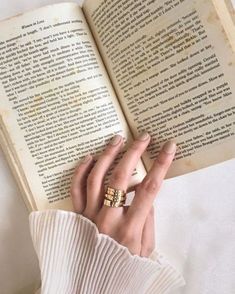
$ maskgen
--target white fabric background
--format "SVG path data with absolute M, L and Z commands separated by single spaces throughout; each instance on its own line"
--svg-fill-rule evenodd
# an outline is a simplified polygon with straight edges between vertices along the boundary
M 231 160 L 224 163 L 183 176 L 165 181 L 160 194 L 156 202 L 157 228 L 157 247 L 183 272 L 187 285 L 176 293 L 179 294 L 230 294 L 235 293 L 235 160 Z M 31 294 L 38 285 L 40 279 L 37 261 L 30 238 L 28 226 L 28 213 L 21 198 L 20 194 L 1 150 L 0 151 L 0 181 L 1 185 L 0 202 L 0 294 Z M 0 19 L 41 6 L 60 1 L 54 0 L 7 0 L 0 0 Z

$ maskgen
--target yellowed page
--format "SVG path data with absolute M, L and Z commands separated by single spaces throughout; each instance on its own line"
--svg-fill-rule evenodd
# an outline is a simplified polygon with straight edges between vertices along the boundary
M 218 15 L 225 31 L 232 47 L 235 53 L 235 10 L 232 4 L 231 0 L 212 0 L 215 7 Z
M 22 181 L 26 178 L 29 189 L 28 194 L 33 195 L 37 209 L 55 208 L 72 209 L 69 192 L 74 167 L 81 158 L 89 153 L 94 154 L 99 153 L 114 134 L 119 133 L 126 137 L 131 138 L 128 128 L 112 87 L 103 65 L 80 7 L 71 3 L 66 3 L 46 7 L 5 21 L 1 23 L 0 48 L 0 111 L 4 132 L 10 147 L 14 152 L 14 157 L 17 161 L 22 173 Z M 139 181 L 145 174 L 144 166 L 140 163 L 137 168 L 138 173 L 133 177 L 131 185 Z
M 31 194 L 30 195 L 30 190 L 27 184 L 27 182 L 22 176 L 22 171 L 20 171 L 20 167 L 18 164 L 17 160 L 14 155 L 7 141 L 7 137 L 4 134 L 4 132 L 2 128 L 2 124 L 0 124 L 0 144 L 4 154 L 10 167 L 12 173 L 16 180 L 21 193 L 24 201 L 29 211 L 35 210 L 36 209 L 36 205 Z
M 148 168 L 164 142 L 169 139 L 175 139 L 179 148 L 174 162 L 169 172 L 168 177 L 179 175 L 235 157 L 235 57 L 228 39 L 220 22 L 212 1 L 208 0 L 191 1 L 183 0 L 157 1 L 153 0 L 145 1 L 140 0 L 118 1 L 86 0 L 83 9 L 94 34 L 109 73 L 125 113 L 134 135 L 143 130 L 149 131 L 153 138 L 153 142 L 144 157 L 144 162 Z

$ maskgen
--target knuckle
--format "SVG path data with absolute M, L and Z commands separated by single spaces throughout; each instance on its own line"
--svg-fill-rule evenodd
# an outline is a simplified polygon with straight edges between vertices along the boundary
M 131 227 L 126 227 L 126 228 L 120 231 L 119 238 L 119 242 L 122 244 L 127 244 L 136 243 L 138 240 L 138 234 L 135 229 L 134 229 Z
M 97 220 L 96 223 L 98 229 L 100 233 L 108 235 L 110 230 L 109 224 L 106 222 Z
M 168 168 L 169 164 L 171 163 L 171 159 L 168 157 L 162 156 L 158 156 L 156 159 L 156 164 L 161 167 L 164 168 Z
M 113 156 L 116 152 L 115 148 L 114 147 L 116 146 L 108 146 L 105 150 L 103 154 L 104 157 L 108 156 L 107 157 Z
M 97 213 L 94 218 L 94 223 L 95 223 L 97 227 L 99 232 L 104 234 L 108 234 L 109 229 L 108 224 L 109 224 L 111 223 L 107 222 L 107 218 L 106 215 L 101 213 L 101 210 L 100 213 Z
M 161 182 L 159 180 L 155 179 L 148 178 L 144 180 L 143 181 L 140 187 L 140 188 L 143 192 L 143 190 L 148 193 L 151 194 L 155 194 L 159 189 L 161 185 Z
M 132 150 L 136 152 L 136 151 L 140 151 L 141 149 L 141 144 L 140 146 L 139 142 L 134 141 L 130 147 L 130 150 Z
M 156 162 L 159 166 L 164 167 L 165 167 L 167 163 L 166 160 L 159 156 L 159 157 L 156 158 Z
M 137 154 L 144 152 L 142 151 L 146 148 L 146 144 L 145 146 L 144 142 L 140 141 L 135 141 L 131 144 L 130 149 L 131 150 L 136 153 L 139 153 Z
M 101 225 L 97 226 L 100 233 L 108 235 L 109 231 L 107 225 L 105 224 L 99 224 Z
M 125 180 L 127 177 L 126 172 L 123 170 L 116 169 L 116 171 L 115 169 L 111 177 L 112 182 L 119 182 L 117 183 L 121 182 L 125 181 Z

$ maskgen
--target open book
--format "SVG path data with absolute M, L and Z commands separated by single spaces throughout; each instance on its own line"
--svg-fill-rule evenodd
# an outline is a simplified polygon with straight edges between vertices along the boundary
M 173 177 L 235 157 L 235 53 L 235 17 L 231 2 L 219 0 L 134 0 L 86 0 L 82 8 L 74 3 L 65 3 L 49 6 L 0 22 L 0 116 L 1 144 L 29 209 L 61 208 L 71 210 L 71 204 L 69 192 L 71 179 L 75 167 L 80 159 L 89 153 L 99 154 L 114 134 L 122 134 L 127 140 L 127 146 L 139 132 L 148 131 L 152 137 L 152 142 L 139 163 L 133 176 L 131 186 L 142 180 L 163 143 L 171 138 L 177 142 L 178 150 L 167 177 Z

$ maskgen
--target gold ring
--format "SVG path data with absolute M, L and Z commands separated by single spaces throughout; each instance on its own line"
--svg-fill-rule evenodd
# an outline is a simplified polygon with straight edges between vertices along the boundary
M 120 203 L 116 203 L 112 201 L 105 199 L 104 200 L 104 205 L 110 207 L 123 207 L 125 203 L 126 202 Z
M 117 196 L 122 196 L 126 195 L 126 192 L 123 190 L 115 189 L 108 186 L 106 190 L 106 193 L 110 195 Z
M 125 203 L 126 199 L 126 192 L 122 190 L 115 189 L 110 187 L 107 187 L 104 199 L 104 205 L 110 207 L 123 207 Z
M 120 197 L 114 196 L 111 195 L 106 193 L 105 196 L 106 199 L 113 201 L 122 201 L 126 199 L 126 197 L 124 196 Z

